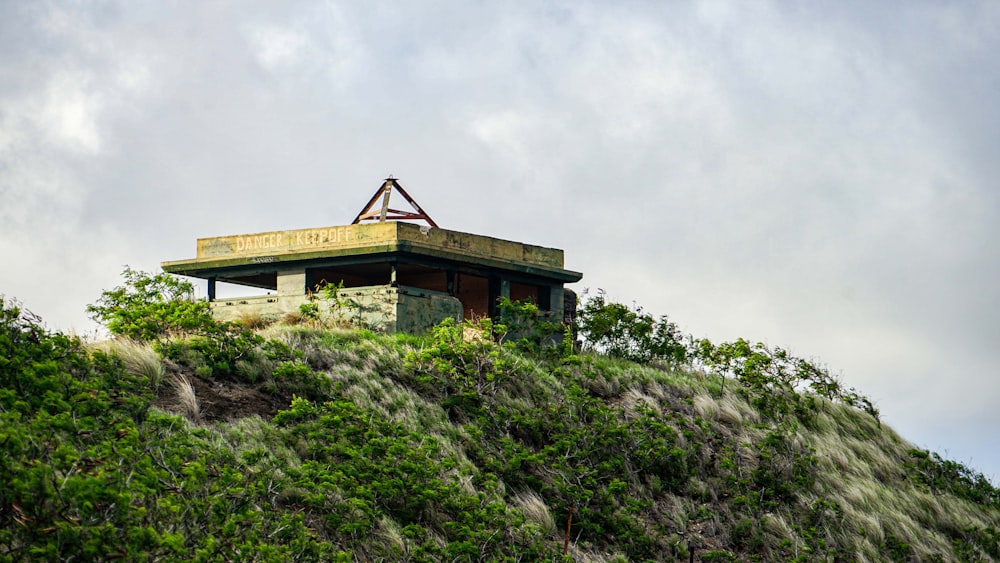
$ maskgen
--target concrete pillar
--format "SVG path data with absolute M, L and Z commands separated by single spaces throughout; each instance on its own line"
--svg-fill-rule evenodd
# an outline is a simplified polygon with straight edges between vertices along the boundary
M 551 318 L 553 322 L 563 322 L 564 318 L 564 288 L 560 285 L 559 285 L 549 287 L 549 309 L 552 313 Z
M 396 262 L 390 262 L 390 287 L 398 287 L 397 266 Z
M 563 297 L 561 302 L 563 309 L 563 316 L 565 324 L 574 325 L 576 317 L 577 301 L 578 301 L 576 293 L 570 289 L 563 288 Z M 576 336 L 574 331 L 574 340 Z
M 298 269 L 296 270 L 286 270 L 277 272 L 277 291 L 279 295 L 304 295 L 306 292 L 306 273 L 304 269 Z
M 510 280 L 496 276 L 491 276 L 488 281 L 488 313 L 490 317 L 496 319 L 498 315 L 497 303 L 501 297 L 510 297 Z
M 207 296 L 209 302 L 216 300 L 216 277 L 208 277 L 207 280 Z
M 317 283 L 315 279 L 314 271 L 307 269 L 305 272 L 305 278 L 304 283 L 306 290 L 317 291 Z

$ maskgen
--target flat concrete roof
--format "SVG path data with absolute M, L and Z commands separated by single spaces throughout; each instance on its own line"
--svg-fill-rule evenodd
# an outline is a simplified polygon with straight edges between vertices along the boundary
M 580 281 L 582 273 L 563 269 L 563 250 L 401 222 L 383 222 L 203 238 L 197 240 L 197 258 L 164 262 L 160 265 L 167 272 L 203 278 L 250 274 L 256 272 L 271 272 L 298 267 L 309 267 L 313 263 L 327 265 L 399 261 L 406 261 L 470 267 L 481 270 L 509 272 L 566 283 Z

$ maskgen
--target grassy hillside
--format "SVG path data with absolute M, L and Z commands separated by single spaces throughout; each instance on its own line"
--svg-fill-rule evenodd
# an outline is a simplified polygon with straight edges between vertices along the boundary
M 715 346 L 705 342 L 629 362 L 608 340 L 600 353 L 536 347 L 529 340 L 500 339 L 497 327 L 443 325 L 427 337 L 393 336 L 306 324 L 257 327 L 190 325 L 186 334 L 150 332 L 148 343 L 121 338 L 92 344 L 46 330 L 28 313 L 5 301 L 0 312 L 0 561 L 85 560 L 318 561 L 988 561 L 1000 559 L 1000 492 L 975 471 L 912 446 L 879 422 L 863 396 L 836 386 L 783 352 L 737 343 Z

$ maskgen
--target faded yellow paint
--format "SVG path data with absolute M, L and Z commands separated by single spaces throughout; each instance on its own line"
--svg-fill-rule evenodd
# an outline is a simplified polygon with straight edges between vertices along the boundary
M 564 260 L 562 250 L 537 246 L 490 237 L 436 228 L 428 228 L 406 223 L 395 223 L 399 226 L 396 235 L 398 241 L 405 241 L 417 246 L 506 261 L 517 262 L 555 268 L 562 268 Z
M 197 242 L 197 258 L 246 257 L 263 256 L 329 249 L 337 249 L 364 246 L 380 242 L 391 242 L 395 239 L 393 225 L 384 224 L 357 225 L 278 231 L 207 238 L 200 238 Z
M 563 250 L 531 245 L 483 236 L 398 222 L 386 222 L 308 229 L 277 231 L 197 239 L 197 259 L 174 262 L 179 265 L 244 257 L 249 262 L 264 264 L 286 260 L 298 254 L 343 250 L 411 246 L 415 249 L 445 252 L 550 268 L 563 268 Z

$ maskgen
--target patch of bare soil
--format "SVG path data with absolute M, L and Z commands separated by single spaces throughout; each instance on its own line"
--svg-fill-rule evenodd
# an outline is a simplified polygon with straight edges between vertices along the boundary
M 185 376 L 192 386 L 197 403 L 200 422 L 231 421 L 256 415 L 269 420 L 281 409 L 287 408 L 290 402 L 290 397 L 282 397 L 264 392 L 261 384 L 253 385 L 222 378 L 202 378 L 189 369 L 167 362 L 167 380 L 180 376 Z M 162 385 L 153 405 L 166 411 L 184 416 L 188 412 L 182 399 L 174 385 L 167 383 Z

